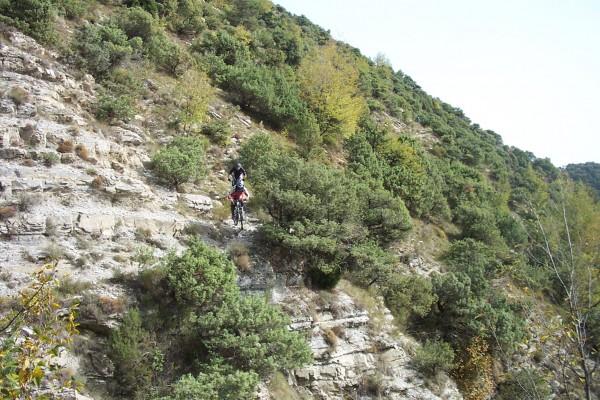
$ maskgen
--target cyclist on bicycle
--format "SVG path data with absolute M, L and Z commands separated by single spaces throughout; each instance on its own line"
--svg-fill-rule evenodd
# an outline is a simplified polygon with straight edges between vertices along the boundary
M 239 162 L 234 165 L 229 172 L 228 176 L 228 180 L 231 180 L 232 184 L 234 187 L 239 180 L 247 178 L 247 174 L 245 170 Z
M 249 193 L 245 187 L 244 183 L 242 179 L 238 179 L 227 197 L 230 202 L 232 219 L 234 219 L 234 211 L 236 199 L 240 201 L 243 207 L 245 201 L 249 200 Z

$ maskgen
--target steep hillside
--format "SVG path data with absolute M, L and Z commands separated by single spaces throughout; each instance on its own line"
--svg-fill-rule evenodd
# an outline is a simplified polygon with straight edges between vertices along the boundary
M 227 190 L 224 182 L 215 186 L 207 179 L 202 182 L 205 192 L 176 193 L 157 185 L 145 168 L 150 156 L 144 145 L 155 132 L 144 126 L 144 117 L 140 114 L 133 123 L 113 125 L 98 124 L 87 111 L 97 96 L 92 76 L 76 79 L 48 51 L 20 33 L 14 32 L 9 35 L 0 52 L 3 67 L 1 124 L 3 133 L 1 155 L 3 261 L 2 266 L 2 296 L 9 296 L 29 282 L 29 275 L 46 260 L 57 259 L 64 290 L 82 300 L 79 328 L 81 335 L 76 341 L 75 354 L 66 367 L 89 382 L 84 391 L 98 399 L 107 398 L 103 380 L 111 380 L 113 368 L 107 362 L 100 346 L 131 300 L 128 286 L 118 277 L 136 274 L 153 259 L 173 250 L 180 252 L 190 234 L 200 234 L 205 242 L 225 250 L 232 245 L 252 247 L 256 221 L 252 216 L 244 232 L 217 217 Z M 292 316 L 292 329 L 308 333 L 316 362 L 287 377 L 294 388 L 306 395 L 336 398 L 335 392 L 385 394 L 390 398 L 440 398 L 423 387 L 422 378 L 410 366 L 410 359 L 403 347 L 410 350 L 414 345 L 393 330 L 392 317 L 383 304 L 363 304 L 371 295 L 364 293 L 357 300 L 347 294 L 358 291 L 347 284 L 332 293 L 304 289 L 301 276 L 264 260 L 251 252 L 251 259 L 239 274 L 239 284 L 243 291 L 269 293 L 273 302 L 282 305 Z M 239 138 L 231 139 L 236 143 L 262 129 L 241 113 L 236 113 L 239 124 L 232 120 Z M 436 389 L 443 398 L 461 398 L 449 381 Z M 229 158 L 216 147 L 213 170 L 226 163 Z M 216 101 L 213 106 L 214 114 L 224 114 L 230 106 Z M 10 94 L 18 90 L 28 93 L 21 103 L 12 99 Z M 217 171 L 217 176 L 224 181 L 224 171 Z M 263 389 L 262 396 L 268 396 L 268 389 Z
M 408 76 L 391 68 L 384 58 L 369 60 L 348 44 L 334 41 L 325 30 L 264 0 L 162 1 L 8 0 L 0 4 L 2 27 L 0 99 L 0 231 L 2 235 L 0 364 L 0 391 L 11 399 L 27 395 L 73 398 L 72 386 L 85 381 L 82 392 L 94 399 L 344 399 L 348 398 L 437 399 L 594 398 L 598 392 L 597 373 L 600 336 L 598 270 L 600 207 L 588 188 L 576 184 L 547 160 L 503 144 L 500 136 L 473 123 L 461 110 L 427 94 Z M 244 230 L 230 222 L 227 173 L 237 160 L 245 166 L 250 197 Z

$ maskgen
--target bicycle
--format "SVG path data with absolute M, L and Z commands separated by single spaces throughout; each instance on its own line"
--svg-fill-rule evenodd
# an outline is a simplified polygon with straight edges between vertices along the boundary
M 240 225 L 242 231 L 243 229 L 244 217 L 244 213 L 243 202 L 238 199 L 235 199 L 234 209 L 233 216 L 234 225 L 237 226 L 239 221 Z

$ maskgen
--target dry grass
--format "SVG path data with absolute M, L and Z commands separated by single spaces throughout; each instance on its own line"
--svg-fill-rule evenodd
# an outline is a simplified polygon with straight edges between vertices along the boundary
M 251 269 L 251 262 L 249 254 L 249 249 L 245 244 L 239 243 L 233 243 L 228 247 L 228 251 L 230 258 L 232 261 L 240 271 L 247 271 Z
M 19 129 L 19 132 L 22 137 L 29 137 L 34 133 L 37 128 L 37 126 L 33 124 L 29 123 Z
M 118 298 L 107 296 L 98 296 L 98 305 L 104 314 L 108 315 L 118 313 L 124 313 L 126 309 L 126 304 L 123 298 Z
M 231 218 L 231 211 L 229 202 L 225 200 L 226 201 L 222 201 L 222 206 L 219 206 L 213 207 L 211 215 L 212 215 L 212 219 L 215 221 L 219 221 L 221 222 Z
M 64 295 L 79 295 L 83 292 L 92 288 L 93 286 L 91 282 L 76 280 L 70 275 L 67 275 L 62 277 L 57 288 L 58 292 Z
M 60 153 L 70 153 L 73 151 L 74 147 L 73 142 L 69 140 L 64 140 L 58 145 L 57 150 Z
M 8 98 L 10 99 L 18 106 L 25 103 L 29 100 L 29 94 L 26 90 L 19 87 L 13 87 L 8 94 Z
M 335 333 L 331 328 L 327 328 L 323 330 L 324 336 L 324 338 L 326 342 L 329 346 L 329 348 L 327 352 L 330 354 L 334 353 L 337 349 L 338 343 L 338 338 Z
M 84 144 L 83 144 L 80 143 L 75 146 L 75 151 L 78 156 L 82 159 L 84 160 L 88 160 L 90 156 L 89 151 Z
M 376 332 L 382 332 L 384 325 L 388 324 L 383 308 L 383 304 L 377 297 L 378 295 L 375 288 L 368 290 L 363 289 L 354 285 L 346 280 L 341 280 L 337 287 L 341 291 L 349 295 L 353 300 L 357 308 L 365 310 L 369 313 L 369 326 Z
M 10 205 L 8 206 L 4 206 L 0 207 L 0 221 L 5 221 L 17 215 L 17 208 L 14 206 Z
M 38 194 L 33 194 L 21 193 L 18 197 L 18 207 L 19 211 L 24 212 L 30 212 L 34 205 L 38 205 L 41 201 L 41 196 Z
M 299 400 L 304 399 L 294 388 L 294 387 L 290 385 L 285 377 L 281 372 L 277 371 L 272 375 L 271 379 L 267 385 L 271 398 L 279 400 Z
M 106 178 L 102 176 L 98 175 L 99 176 L 95 176 L 91 183 L 91 186 L 94 188 L 98 189 L 105 188 L 108 184 L 108 182 Z

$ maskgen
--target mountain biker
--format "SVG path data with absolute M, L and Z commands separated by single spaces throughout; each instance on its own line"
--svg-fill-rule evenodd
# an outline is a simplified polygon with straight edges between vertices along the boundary
M 245 187 L 244 183 L 242 179 L 238 179 L 227 197 L 230 202 L 232 219 L 234 219 L 234 215 L 235 201 L 238 200 L 240 201 L 243 207 L 244 202 L 250 198 L 249 193 Z
M 239 162 L 234 165 L 229 172 L 228 176 L 228 180 L 232 181 L 232 186 L 235 186 L 238 181 L 247 177 L 247 174 L 245 170 Z M 231 178 L 233 174 L 233 179 L 231 179 Z

